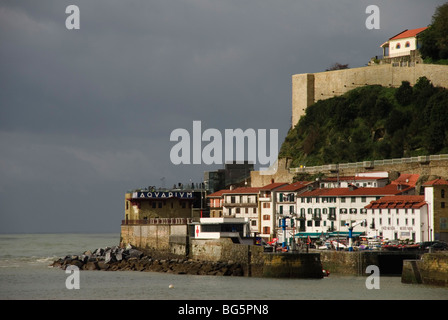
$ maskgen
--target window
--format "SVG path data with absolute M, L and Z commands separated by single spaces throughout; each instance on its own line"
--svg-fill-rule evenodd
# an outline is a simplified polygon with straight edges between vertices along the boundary
M 307 227 L 312 227 L 312 220 L 308 220 L 307 223 Z
M 240 212 L 240 208 L 236 208 L 236 214 L 239 214 Z
M 270 234 L 270 227 L 263 227 L 263 233 L 266 234 Z
M 361 202 L 366 202 L 366 197 L 364 196 L 361 197 Z
M 263 215 L 263 220 L 270 220 L 270 215 Z
M 162 208 L 162 202 L 159 202 L 158 204 L 158 208 Z
M 405 44 L 405 47 L 408 48 L 410 47 L 410 43 L 408 40 Z
M 346 202 L 346 198 L 345 197 L 341 197 L 341 203 L 345 203 Z
M 441 198 L 445 198 L 445 190 L 443 189 L 441 189 Z
M 396 45 L 396 49 L 400 49 L 401 47 L 400 43 L 397 43 Z
M 351 197 L 351 203 L 357 202 L 356 201 L 356 197 Z
M 152 202 L 152 208 L 156 208 L 156 202 Z
M 251 220 L 251 226 L 257 226 L 257 220 Z
M 253 213 L 256 214 L 257 212 L 257 208 L 253 208 Z
M 441 208 L 445 208 L 445 202 L 441 202 Z

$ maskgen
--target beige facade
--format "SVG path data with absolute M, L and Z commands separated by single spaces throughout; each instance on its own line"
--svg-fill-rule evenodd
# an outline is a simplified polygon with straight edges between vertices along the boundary
M 433 225 L 433 229 L 431 233 L 431 240 L 435 239 L 436 240 L 448 241 L 448 181 L 441 179 L 437 179 L 435 180 L 429 181 L 423 185 L 425 189 L 425 199 L 429 204 L 429 217 L 434 221 Z
M 174 197 L 163 199 L 146 199 L 148 198 L 140 199 L 132 198 L 132 193 L 127 193 L 125 197 L 125 221 L 129 221 L 148 220 L 152 218 L 192 218 L 194 211 L 192 207 L 192 199 L 179 199 Z

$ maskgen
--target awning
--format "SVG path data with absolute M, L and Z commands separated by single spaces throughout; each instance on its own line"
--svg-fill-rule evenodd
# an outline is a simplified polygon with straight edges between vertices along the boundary
M 347 231 L 342 231 L 338 232 L 333 232 L 326 234 L 331 237 L 334 236 L 340 236 L 347 237 L 349 236 L 349 232 Z M 365 233 L 363 232 L 352 232 L 352 236 L 355 237 L 359 236 Z
M 322 234 L 321 232 L 300 232 L 295 234 L 295 237 L 304 238 L 309 238 L 307 237 L 314 238 L 320 238 Z
M 316 232 L 300 232 L 295 234 L 295 237 L 302 238 L 308 238 L 306 237 L 314 238 L 329 237 L 334 237 L 338 236 L 343 237 L 348 237 L 349 233 L 348 231 L 342 231 L 338 232 L 332 232 L 328 233 Z M 363 232 L 352 232 L 352 237 L 357 237 L 365 233 Z

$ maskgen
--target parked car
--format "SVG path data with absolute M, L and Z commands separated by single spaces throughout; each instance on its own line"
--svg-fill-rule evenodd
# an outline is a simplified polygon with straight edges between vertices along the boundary
M 433 249 L 434 250 L 448 250 L 448 245 L 446 242 L 440 241 L 428 241 L 426 242 L 421 242 L 420 245 L 420 249 L 425 250 Z

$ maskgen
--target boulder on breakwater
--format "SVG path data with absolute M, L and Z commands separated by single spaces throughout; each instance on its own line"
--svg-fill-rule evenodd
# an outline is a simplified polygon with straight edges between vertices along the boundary
M 99 248 L 93 251 L 87 251 L 80 255 L 69 255 L 54 261 L 51 266 L 60 268 L 64 270 L 71 265 L 75 265 L 81 270 L 128 271 L 146 271 L 163 272 L 179 274 L 204 275 L 243 276 L 244 274 L 243 269 L 240 263 L 230 261 L 226 262 L 215 262 L 194 260 L 183 257 L 173 257 L 154 254 L 155 255 L 149 255 L 137 249 L 131 247 L 125 248 L 115 246 L 113 247 Z

